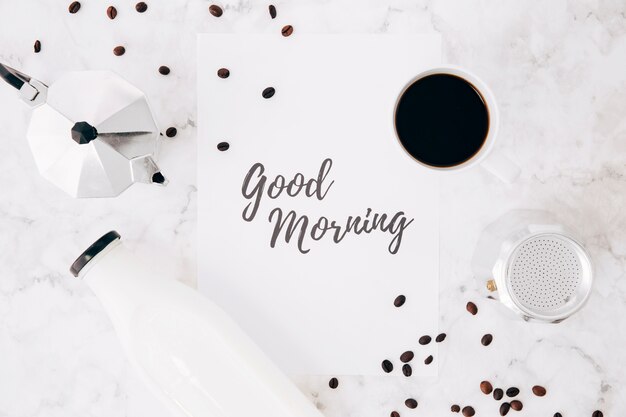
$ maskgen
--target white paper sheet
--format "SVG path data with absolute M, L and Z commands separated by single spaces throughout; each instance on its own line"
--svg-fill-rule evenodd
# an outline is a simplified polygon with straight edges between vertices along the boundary
M 414 375 L 436 375 L 437 365 L 423 365 L 423 358 L 436 352 L 436 344 L 421 346 L 416 342 L 422 334 L 436 335 L 438 308 L 438 183 L 435 175 L 412 160 L 397 143 L 393 126 L 393 109 L 400 90 L 419 72 L 440 63 L 440 38 L 435 35 L 294 35 L 287 37 L 267 35 L 200 35 L 198 40 L 199 218 L 198 243 L 198 289 L 222 306 L 288 374 L 382 374 L 381 361 L 388 358 L 396 365 L 392 375 L 401 375 L 399 355 L 409 348 L 417 354 L 412 364 Z M 344 232 L 349 218 L 369 218 L 371 227 L 376 214 L 388 216 L 369 233 Z M 295 181 L 316 179 L 295 196 L 297 185 L 276 196 L 280 187 L 269 187 L 278 174 L 288 184 L 300 172 Z M 292 210 L 298 225 L 290 242 L 285 241 L 286 226 L 277 228 L 278 218 L 286 219 Z M 408 302 L 399 309 L 392 304 L 397 294 L 405 294 Z M 267 178 L 256 213 L 253 208 L 264 174 Z M 268 86 L 276 89 L 274 97 L 264 100 L 261 92 Z M 215 73 L 222 67 L 230 69 L 230 77 L 221 79 Z M 215 146 L 225 140 L 231 148 L 223 153 Z M 299 248 L 298 240 L 303 221 L 308 220 Z M 321 231 L 333 221 L 340 230 Z M 272 248 L 271 239 L 275 232 L 278 237 Z M 245 177 L 251 171 L 250 180 L 245 186 Z

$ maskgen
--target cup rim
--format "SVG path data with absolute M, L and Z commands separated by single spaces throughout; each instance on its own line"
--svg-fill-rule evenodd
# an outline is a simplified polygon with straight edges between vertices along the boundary
M 412 78 L 403 86 L 396 99 L 392 114 L 394 134 L 397 143 L 406 155 L 425 168 L 437 171 L 450 172 L 464 170 L 480 163 L 492 150 L 496 139 L 499 128 L 499 112 L 497 103 L 494 95 L 490 88 L 480 78 L 470 71 L 460 66 L 444 64 L 442 65 L 431 67 L 422 71 Z M 395 116 L 400 100 L 409 87 L 419 80 L 425 77 L 434 74 L 447 74 L 459 77 L 467 81 L 478 90 L 485 102 L 489 118 L 489 128 L 484 142 L 477 152 L 469 159 L 457 165 L 446 167 L 439 167 L 427 164 L 419 160 L 409 153 L 403 145 L 397 132 Z

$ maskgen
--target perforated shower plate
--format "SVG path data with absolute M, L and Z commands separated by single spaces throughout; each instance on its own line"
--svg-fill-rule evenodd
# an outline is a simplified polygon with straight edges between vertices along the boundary
M 507 289 L 514 303 L 526 314 L 531 317 L 547 320 L 560 320 L 572 314 L 582 306 L 588 297 L 591 288 L 592 274 L 592 268 L 590 259 L 584 248 L 576 241 L 566 236 L 555 233 L 543 233 L 528 238 L 517 245 L 510 256 L 506 271 L 507 283 Z

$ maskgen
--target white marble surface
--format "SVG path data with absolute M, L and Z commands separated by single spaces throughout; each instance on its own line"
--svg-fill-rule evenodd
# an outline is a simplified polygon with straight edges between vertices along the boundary
M 440 377 L 437 381 L 387 377 L 341 377 L 338 390 L 329 390 L 326 377 L 297 377 L 298 384 L 327 416 L 386 416 L 395 409 L 403 416 L 448 416 L 451 403 L 472 404 L 480 416 L 497 415 L 497 404 L 477 390 L 480 381 L 487 378 L 499 386 L 518 386 L 526 408 L 518 415 L 551 416 L 558 410 L 565 416 L 589 416 L 597 408 L 609 416 L 626 413 L 626 276 L 626 71 L 626 14 L 623 0 L 463 1 L 364 0 L 358 1 L 279 1 L 277 20 L 269 20 L 266 1 L 224 1 L 225 14 L 218 19 L 208 14 L 208 0 L 151 0 L 146 14 L 136 14 L 132 2 L 85 0 L 79 14 L 69 15 L 63 0 L 0 1 L 0 60 L 49 83 L 68 69 L 112 68 L 147 92 L 162 128 L 176 125 L 180 134 L 164 143 L 161 164 L 171 183 L 167 188 L 137 185 L 115 200 L 73 201 L 38 176 L 24 137 L 29 113 L 8 86 L 0 86 L 0 417 L 108 416 L 157 417 L 169 415 L 134 375 L 97 300 L 82 283 L 71 278 L 66 269 L 77 253 L 104 231 L 117 228 L 137 251 L 156 260 L 174 276 L 193 284 L 196 258 L 195 115 L 195 34 L 201 32 L 276 32 L 287 22 L 298 32 L 439 32 L 443 35 L 445 61 L 471 68 L 491 85 L 500 102 L 502 117 L 500 148 L 524 168 L 520 182 L 508 187 L 479 169 L 443 178 L 442 203 L 441 329 L 449 334 L 439 352 Z M 577 224 L 596 262 L 597 280 L 589 303 L 578 315 L 559 325 L 534 325 L 515 320 L 496 302 L 487 299 L 471 275 L 470 258 L 480 230 L 492 219 L 512 208 L 544 208 L 558 213 L 565 221 Z M 549 389 L 546 398 L 533 398 L 529 388 L 538 382 Z M 494 343 L 486 349 L 477 342 L 484 332 L 494 333 Z M 475 300 L 481 311 L 474 318 L 464 310 L 466 301 Z M 115 3 L 120 13 L 114 22 L 105 17 L 107 5 Z M 126 56 L 116 58 L 111 51 L 118 43 L 127 46 Z M 409 410 L 402 404 L 409 395 L 419 401 L 418 409 Z M 158 65 L 169 65 L 173 72 L 165 78 L 157 73 Z M 32 53 L 34 39 L 42 40 L 42 53 Z

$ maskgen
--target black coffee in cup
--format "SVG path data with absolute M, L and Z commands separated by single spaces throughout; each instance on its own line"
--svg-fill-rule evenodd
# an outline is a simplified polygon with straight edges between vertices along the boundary
M 398 138 L 404 148 L 413 158 L 426 165 L 443 168 L 457 166 L 473 158 L 480 150 L 486 141 L 489 128 L 489 112 L 483 97 L 476 87 L 461 77 L 444 73 L 437 73 L 417 79 L 404 90 L 397 103 L 395 114 L 395 126 Z

